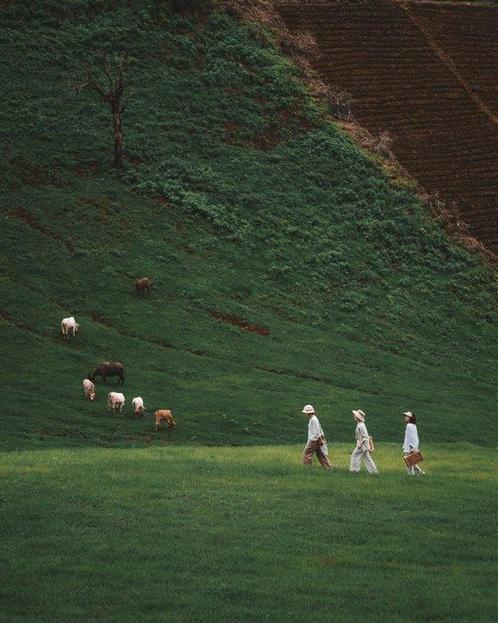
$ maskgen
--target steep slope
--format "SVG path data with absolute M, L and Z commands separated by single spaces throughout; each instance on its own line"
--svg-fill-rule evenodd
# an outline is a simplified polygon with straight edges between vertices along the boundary
M 350 410 L 360 406 L 371 413 L 372 428 L 381 439 L 396 440 L 400 433 L 399 411 L 410 408 L 421 413 L 426 438 L 490 443 L 498 425 L 474 426 L 476 414 L 492 412 L 496 350 L 496 291 L 489 268 L 454 244 L 405 189 L 392 186 L 375 164 L 331 124 L 307 94 L 296 69 L 270 45 L 262 46 L 249 30 L 221 12 L 189 19 L 151 0 L 142 4 L 46 1 L 4 8 L 0 63 L 6 89 L 1 94 L 2 170 L 2 280 L 0 327 L 2 342 L 4 448 L 78 444 L 129 444 L 173 440 L 226 444 L 297 441 L 305 427 L 299 412 L 305 402 L 314 402 L 334 440 L 351 437 Z M 127 163 L 122 174 L 110 169 L 112 135 L 108 111 L 88 92 L 74 92 L 77 69 L 102 45 L 128 51 L 136 60 L 128 72 L 133 89 L 124 124 Z M 118 359 L 126 365 L 126 400 L 141 394 L 149 408 L 172 407 L 178 418 L 177 431 L 155 435 L 150 421 L 106 416 L 104 396 L 115 385 L 98 385 L 97 403 L 83 402 L 81 380 L 100 359 Z M 83 327 L 77 339 L 65 343 L 59 335 L 60 318 L 73 313 Z M 145 274 L 156 279 L 151 299 L 136 299 L 132 280 Z
M 407 170 L 430 192 L 439 192 L 444 200 L 458 206 L 472 233 L 494 251 L 498 251 L 498 121 L 493 111 L 498 73 L 496 53 L 489 53 L 498 23 L 498 12 L 495 8 L 442 3 L 397 2 L 393 0 L 352 3 L 329 0 L 331 2 L 281 3 L 280 11 L 289 27 L 299 30 L 309 30 L 316 35 L 322 53 L 315 66 L 329 83 L 346 89 L 352 94 L 354 114 L 360 122 L 373 132 L 388 130 L 394 139 L 393 150 Z

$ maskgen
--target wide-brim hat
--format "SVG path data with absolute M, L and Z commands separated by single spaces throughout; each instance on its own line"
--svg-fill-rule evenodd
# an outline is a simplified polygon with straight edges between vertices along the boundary
M 311 405 L 305 405 L 302 411 L 302 413 L 307 414 L 314 414 L 315 412 L 315 410 L 313 406 Z
M 403 416 L 413 417 L 413 413 L 409 411 L 405 412 L 403 412 Z
M 364 411 L 360 410 L 352 410 L 352 413 L 354 417 L 358 420 L 364 423 L 366 415 Z

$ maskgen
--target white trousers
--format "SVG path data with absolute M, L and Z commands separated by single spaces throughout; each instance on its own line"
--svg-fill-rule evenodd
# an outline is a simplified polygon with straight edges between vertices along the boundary
M 351 456 L 350 465 L 350 472 L 359 472 L 360 470 L 362 460 L 368 472 L 371 473 L 377 474 L 378 470 L 375 464 L 368 451 L 363 451 L 357 448 L 356 447 Z

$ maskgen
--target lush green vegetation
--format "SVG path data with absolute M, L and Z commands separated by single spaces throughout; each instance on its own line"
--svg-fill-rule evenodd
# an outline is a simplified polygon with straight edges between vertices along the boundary
M 172 407 L 180 423 L 173 439 L 225 444 L 290 441 L 303 436 L 299 412 L 304 402 L 315 402 L 331 437 L 344 440 L 350 436 L 350 409 L 360 406 L 371 414 L 371 425 L 378 438 L 399 439 L 399 412 L 410 407 L 422 416 L 422 438 L 494 443 L 497 427 L 493 420 L 482 427 L 476 416 L 494 411 L 496 339 L 496 289 L 490 269 L 451 241 L 404 187 L 391 185 L 374 162 L 356 149 L 307 95 L 296 69 L 271 46 L 271 33 L 242 25 L 220 12 L 195 17 L 171 12 L 163 2 L 121 3 L 52 0 L 10 5 L 2 10 L 2 137 L 5 148 L 0 155 L 3 175 L 1 324 L 4 396 L 9 396 L 3 419 L 5 448 L 75 443 L 134 444 L 151 440 L 152 423 L 106 418 L 102 385 L 95 405 L 83 402 L 81 380 L 98 360 L 122 360 L 127 367 L 126 396 L 142 395 L 149 408 Z M 91 92 L 74 92 L 78 67 L 98 49 L 111 46 L 136 58 L 130 69 L 131 102 L 123 120 L 128 161 L 122 174 L 112 173 L 112 129 L 108 111 Z M 212 309 L 269 328 L 270 336 L 258 335 L 213 317 Z M 59 337 L 59 319 L 72 313 L 83 326 L 78 338 L 67 345 Z M 132 280 L 147 273 L 158 284 L 150 300 L 136 300 Z
M 0 588 L 4 621 L 264 621 L 298 621 L 309 617 L 346 622 L 360 615 L 370 621 L 496 621 L 496 590 L 495 527 L 491 518 L 496 510 L 497 471 L 489 468 L 495 458 L 493 450 L 464 446 L 430 448 L 426 477 L 412 478 L 403 475 L 398 447 L 385 445 L 376 453 L 380 476 L 351 475 L 345 471 L 350 447 L 332 447 L 333 458 L 342 469 L 331 473 L 298 465 L 300 448 L 289 446 L 257 448 L 182 448 L 46 450 L 3 454 L 0 460 L 2 496 L 2 582 Z

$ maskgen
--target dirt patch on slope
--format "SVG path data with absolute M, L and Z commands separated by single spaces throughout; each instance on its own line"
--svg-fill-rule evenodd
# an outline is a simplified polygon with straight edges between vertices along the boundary
M 270 329 L 267 327 L 255 324 L 252 323 L 240 317 L 234 315 L 226 314 L 216 310 L 210 310 L 210 314 L 216 319 L 236 326 L 245 331 L 251 332 L 263 336 L 270 336 Z
M 97 314 L 93 313 L 91 316 L 92 320 L 97 323 L 108 328 L 112 328 L 112 324 L 111 320 Z
M 3 321 L 14 326 L 20 330 L 29 332 L 37 334 L 35 329 L 32 325 L 28 325 L 13 318 L 11 314 L 10 314 L 4 310 L 0 310 L 0 320 L 4 320 Z
M 43 225 L 37 222 L 31 213 L 22 207 L 18 207 L 17 209 L 9 213 L 9 216 L 15 218 L 28 226 L 32 229 L 39 232 L 55 241 L 62 244 L 71 251 L 74 251 L 74 246 L 71 240 L 65 239 L 58 234 L 50 230 Z

